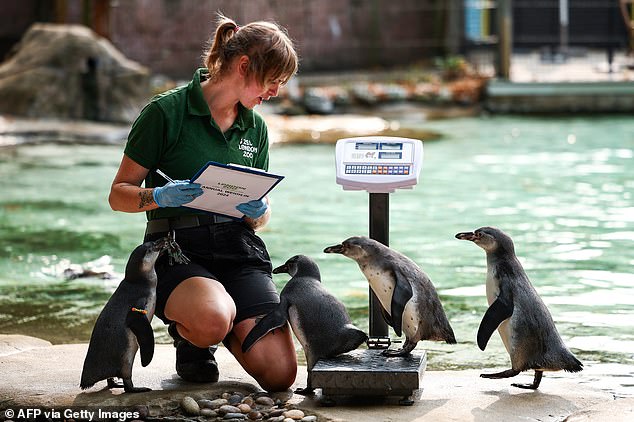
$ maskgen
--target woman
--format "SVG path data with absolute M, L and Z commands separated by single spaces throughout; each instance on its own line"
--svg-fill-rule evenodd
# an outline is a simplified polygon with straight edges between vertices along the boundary
M 270 333 L 245 354 L 241 352 L 241 343 L 256 322 L 256 318 L 270 311 L 280 301 L 271 277 L 271 263 L 265 245 L 255 232 L 269 221 L 270 209 L 267 199 L 240 204 L 237 208 L 246 216 L 240 221 L 203 213 L 183 206 L 203 192 L 198 184 L 186 182 L 208 161 L 239 164 L 268 170 L 268 137 L 266 125 L 260 115 L 251 109 L 277 95 L 279 88 L 297 72 L 298 59 L 291 41 L 279 26 L 266 22 L 256 22 L 240 27 L 232 19 L 219 15 L 214 37 L 204 56 L 204 68 L 198 69 L 189 85 L 173 89 L 154 98 L 142 111 L 131 129 L 120 166 L 112 185 L 109 200 L 112 209 L 127 212 L 147 211 L 146 241 L 162 237 L 174 229 L 177 242 L 192 262 L 186 265 L 171 265 L 164 256 L 156 265 L 158 280 L 156 315 L 169 325 L 168 331 L 175 341 L 177 374 L 188 381 L 213 382 L 218 381 L 218 370 L 213 354 L 216 344 L 222 341 L 248 373 L 267 391 L 279 391 L 288 389 L 295 380 L 297 364 L 293 341 L 288 327 Z M 160 169 L 176 181 L 168 182 L 156 173 Z

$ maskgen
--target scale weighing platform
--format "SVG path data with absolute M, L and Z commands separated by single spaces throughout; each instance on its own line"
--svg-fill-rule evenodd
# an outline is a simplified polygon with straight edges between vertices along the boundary
M 326 397 L 323 403 L 329 403 L 334 396 L 401 396 L 400 404 L 411 405 L 414 392 L 420 388 L 420 381 L 426 367 L 426 351 L 414 349 L 409 355 L 400 357 L 386 357 L 381 354 L 391 343 L 387 324 L 382 317 L 380 303 L 369 288 L 369 332 L 368 349 L 358 349 L 333 358 L 319 360 L 311 370 L 312 387 L 322 389 L 322 395 Z M 336 182 L 346 190 L 365 190 L 369 192 L 369 237 L 389 247 L 389 194 L 397 189 L 410 188 L 417 184 L 423 161 L 423 145 L 420 140 L 395 137 L 369 136 L 340 139 L 336 145 Z

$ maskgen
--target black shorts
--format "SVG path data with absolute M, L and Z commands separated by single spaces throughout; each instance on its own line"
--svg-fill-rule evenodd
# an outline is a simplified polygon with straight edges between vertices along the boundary
M 171 322 L 164 314 L 165 306 L 168 298 L 177 285 L 186 279 L 195 276 L 207 277 L 216 280 L 222 284 L 235 303 L 236 311 L 235 323 L 269 312 L 279 303 L 279 296 L 271 277 L 272 265 L 265 244 L 250 227 L 241 222 L 227 222 L 176 230 L 175 239 L 191 263 L 169 265 L 169 258 L 167 254 L 161 256 L 155 266 L 158 279 L 155 315 L 167 324 Z M 158 239 L 167 235 L 167 233 L 154 233 L 146 236 L 145 241 Z

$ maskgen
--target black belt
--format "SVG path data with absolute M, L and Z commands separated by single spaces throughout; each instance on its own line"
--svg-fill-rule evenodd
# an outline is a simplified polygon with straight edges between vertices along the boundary
M 167 232 L 171 230 L 174 230 L 190 228 L 228 222 L 238 221 L 228 217 L 209 214 L 211 215 L 189 215 L 166 218 L 152 220 L 148 221 L 145 234 L 147 235 L 156 233 Z

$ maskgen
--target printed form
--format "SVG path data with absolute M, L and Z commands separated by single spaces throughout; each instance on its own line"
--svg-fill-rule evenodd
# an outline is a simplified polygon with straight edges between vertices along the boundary
M 238 219 L 244 216 L 241 212 L 236 209 L 236 205 L 253 200 L 258 200 L 266 196 L 284 177 L 258 169 L 232 164 L 227 165 L 214 162 L 209 162 L 192 178 L 191 182 L 199 183 L 204 193 L 185 206 L 189 208 L 197 209 Z

